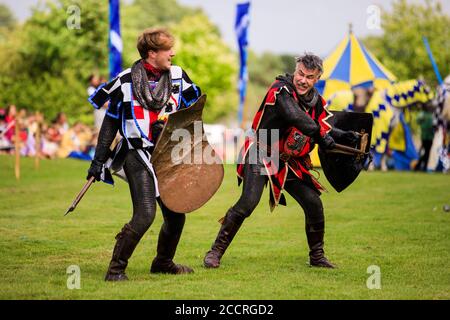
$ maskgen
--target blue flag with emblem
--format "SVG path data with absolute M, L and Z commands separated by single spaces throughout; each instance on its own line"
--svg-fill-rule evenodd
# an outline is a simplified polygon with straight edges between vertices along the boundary
M 109 0 L 109 20 L 110 24 L 109 33 L 109 63 L 110 79 L 112 79 L 118 75 L 122 70 L 122 49 L 123 47 L 120 30 L 120 13 L 119 4 L 120 0 Z
M 238 87 L 240 98 L 239 98 L 238 121 L 241 125 L 243 118 L 243 109 L 245 100 L 246 88 L 248 78 L 247 67 L 247 63 L 248 29 L 250 20 L 249 15 L 249 10 L 250 4 L 248 1 L 247 3 L 237 4 L 237 9 L 235 27 L 239 49 L 240 57 L 240 61 L 239 82 Z

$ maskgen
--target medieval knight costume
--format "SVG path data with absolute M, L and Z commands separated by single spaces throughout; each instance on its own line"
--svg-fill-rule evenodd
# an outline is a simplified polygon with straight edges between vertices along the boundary
M 150 160 L 157 138 L 163 127 L 168 115 L 193 104 L 201 94 L 201 90 L 190 79 L 183 69 L 173 65 L 167 72 L 157 69 L 143 60 L 138 60 L 132 67 L 124 71 L 109 83 L 101 86 L 88 100 L 97 109 L 109 100 L 109 106 L 100 131 L 94 159 L 88 172 L 88 178 L 94 176 L 97 180 L 112 183 L 111 171 L 128 182 L 133 204 L 133 217 L 116 236 L 116 243 L 105 280 L 126 280 L 125 268 L 136 246 L 155 218 L 156 202 L 160 205 L 164 219 L 158 239 L 157 254 L 152 263 L 150 271 L 154 273 L 167 273 L 176 274 L 193 272 L 191 268 L 173 263 L 173 259 L 185 222 L 185 215 L 172 212 L 159 200 L 158 182 Z M 116 135 L 119 131 L 122 138 L 113 151 L 109 149 Z
M 254 118 L 252 126 L 255 138 L 247 138 L 241 152 L 241 159 L 238 163 L 237 171 L 239 183 L 243 182 L 242 195 L 235 205 L 229 209 L 222 221 L 222 226 L 215 241 L 205 257 L 204 262 L 205 267 L 212 268 L 219 267 L 221 258 L 245 219 L 250 216 L 259 202 L 265 185 L 269 182 L 270 188 L 270 205 L 272 211 L 277 204 L 287 205 L 282 191 L 286 190 L 303 208 L 305 215 L 306 233 L 310 250 L 310 264 L 314 266 L 334 267 L 324 256 L 323 244 L 325 222 L 322 203 L 319 196 L 323 188 L 310 172 L 312 167 L 309 155 L 316 143 L 324 150 L 333 148 L 335 144 L 333 138 L 356 140 L 356 134 L 333 128 L 328 124 L 327 119 L 333 115 L 327 110 L 325 101 L 314 88 L 304 95 L 299 95 L 294 87 L 292 75 L 278 76 L 276 80 L 271 86 Z M 269 132 L 265 141 L 260 141 L 258 133 L 264 130 L 268 132 L 275 130 L 279 133 L 279 139 L 273 142 Z M 279 157 L 278 165 L 273 166 L 273 159 L 269 156 L 276 150 Z M 251 154 L 256 152 L 258 161 L 251 161 Z M 269 157 L 259 156 L 268 153 Z

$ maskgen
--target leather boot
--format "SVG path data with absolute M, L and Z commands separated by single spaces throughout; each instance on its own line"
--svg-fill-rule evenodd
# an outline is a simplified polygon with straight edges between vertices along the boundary
M 244 218 L 234 212 L 232 208 L 230 208 L 227 213 L 223 220 L 222 225 L 215 241 L 210 250 L 206 254 L 204 261 L 204 267 L 209 268 L 218 268 L 220 265 L 220 260 L 244 221 Z
M 151 266 L 150 271 L 152 273 L 183 274 L 192 273 L 195 271 L 191 268 L 180 264 L 175 264 L 173 261 L 176 251 L 176 249 L 180 239 L 184 224 L 184 219 L 182 223 L 181 221 L 178 226 L 170 228 L 167 227 L 165 222 L 162 227 L 159 236 L 157 248 L 157 255 L 154 259 Z
M 308 243 L 310 250 L 309 254 L 310 258 L 310 266 L 318 267 L 333 268 L 337 267 L 331 263 L 324 255 L 324 223 L 320 223 L 319 225 L 306 225 L 306 232 Z
M 129 224 L 125 224 L 121 231 L 116 235 L 115 239 L 117 240 L 114 249 L 111 261 L 107 272 L 105 277 L 105 281 L 118 281 L 129 280 L 125 273 L 128 261 L 137 245 L 141 237 L 135 230 L 133 230 Z

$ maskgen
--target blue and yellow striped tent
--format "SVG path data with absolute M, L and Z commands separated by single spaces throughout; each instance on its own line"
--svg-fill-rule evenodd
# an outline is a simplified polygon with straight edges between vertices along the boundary
M 395 112 L 407 113 L 409 107 L 417 103 L 426 103 L 433 99 L 434 95 L 427 85 L 421 80 L 414 79 L 396 83 L 389 86 L 384 90 L 376 90 L 366 107 L 365 112 L 373 113 L 374 119 L 371 144 L 376 148 L 377 153 L 385 153 L 389 138 L 390 149 L 401 151 L 405 151 L 405 140 L 397 137 L 396 133 L 401 131 L 391 127 Z M 345 91 L 338 91 L 334 93 L 328 101 L 328 108 L 331 112 L 336 111 L 353 111 L 353 93 L 350 89 Z M 405 135 L 400 134 L 401 138 Z
M 386 153 L 388 147 L 392 151 L 396 169 L 409 170 L 412 164 L 418 157 L 413 141 L 411 130 L 406 120 L 410 113 L 410 108 L 418 103 L 427 103 L 434 98 L 434 94 L 426 84 L 421 80 L 414 79 L 400 82 L 391 85 L 383 90 L 375 90 L 375 91 L 366 108 L 365 111 L 373 114 L 374 118 L 371 144 L 374 148 L 375 153 L 374 164 L 378 165 L 380 158 L 375 155 L 381 155 Z M 353 92 L 350 90 L 335 92 L 328 102 L 330 111 L 353 111 Z
M 335 50 L 324 60 L 324 72 L 320 80 L 317 85 L 318 90 L 327 101 L 334 92 L 342 90 L 349 90 L 354 87 L 374 87 L 380 89 L 388 87 L 396 78 L 393 74 L 382 65 L 362 44 L 355 36 L 351 31 L 339 44 Z

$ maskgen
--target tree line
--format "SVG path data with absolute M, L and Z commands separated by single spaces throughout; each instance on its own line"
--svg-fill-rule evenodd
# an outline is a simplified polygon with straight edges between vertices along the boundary
M 87 102 L 88 76 L 94 72 L 108 76 L 108 2 L 91 0 L 48 0 L 33 8 L 32 15 L 24 22 L 20 24 L 5 4 L 0 6 L 0 106 L 14 104 L 27 109 L 42 112 L 47 118 L 52 118 L 59 112 L 64 112 L 72 119 L 92 124 L 92 108 Z M 123 48 L 123 67 L 127 68 L 139 57 L 136 48 L 137 35 L 144 29 L 153 26 L 166 26 L 174 33 L 176 40 L 174 63 L 184 67 L 191 77 L 208 95 L 207 110 L 204 114 L 205 122 L 214 122 L 227 117 L 235 119 L 238 102 L 237 86 L 238 68 L 238 53 L 234 51 L 222 40 L 220 32 L 201 9 L 179 5 L 176 0 L 135 0 L 121 3 L 121 16 Z M 437 1 L 429 0 L 424 3 L 409 3 L 405 0 L 395 0 L 390 12 L 383 10 L 381 25 L 384 32 L 381 36 L 368 37 L 362 41 L 400 80 L 422 77 L 431 84 L 436 84 L 436 78 L 422 42 L 422 36 L 427 36 L 437 63 L 443 76 L 450 74 L 450 19 Z M 265 94 L 267 88 L 277 75 L 293 71 L 295 62 L 294 56 L 266 53 L 259 55 L 250 51 L 248 59 L 249 83 L 244 118 L 250 120 Z M 72 27 L 68 21 L 79 12 L 79 27 Z M 69 9 L 75 7 L 79 9 L 74 12 Z

